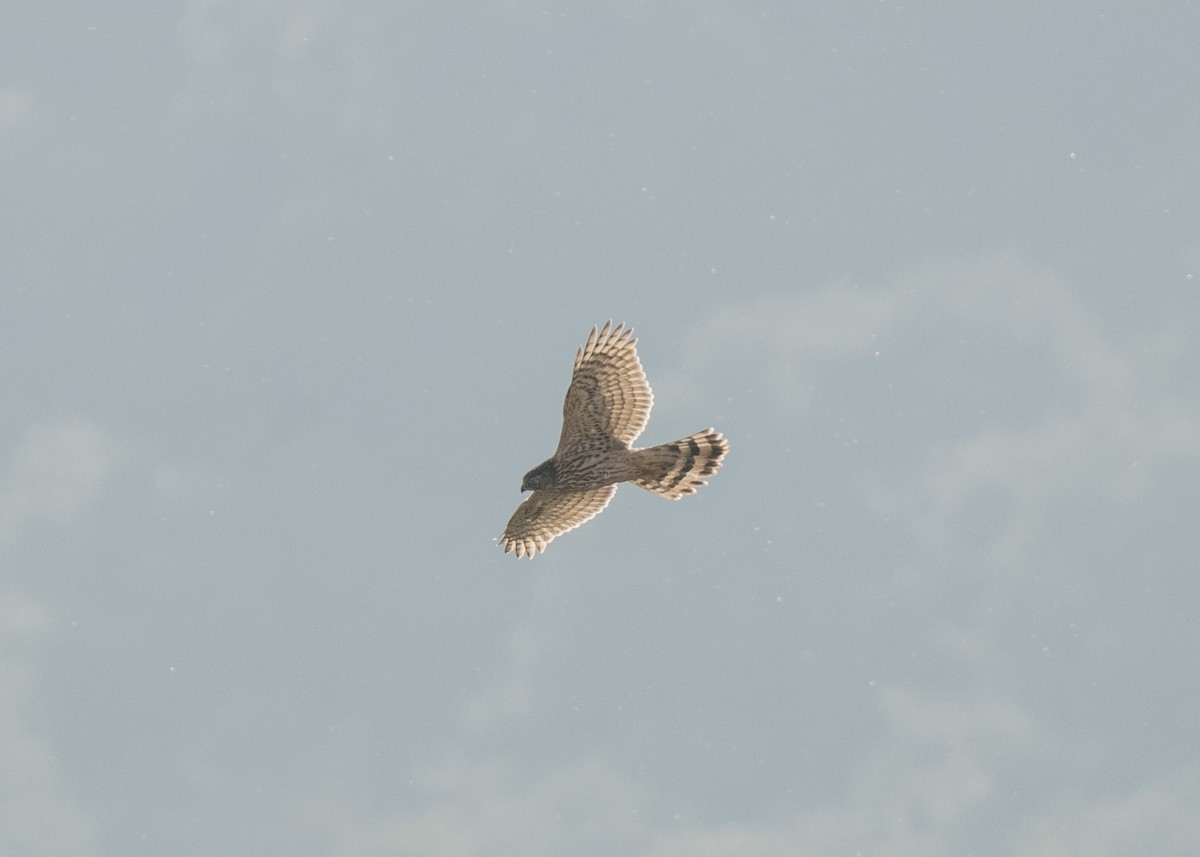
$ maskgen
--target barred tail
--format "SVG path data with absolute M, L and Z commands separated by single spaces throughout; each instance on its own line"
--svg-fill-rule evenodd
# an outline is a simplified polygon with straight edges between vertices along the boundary
M 701 478 L 715 474 L 730 446 L 721 433 L 709 429 L 677 441 L 649 448 L 634 450 L 633 455 L 638 475 L 631 481 L 640 487 L 673 500 L 695 492 L 698 487 L 708 484 Z

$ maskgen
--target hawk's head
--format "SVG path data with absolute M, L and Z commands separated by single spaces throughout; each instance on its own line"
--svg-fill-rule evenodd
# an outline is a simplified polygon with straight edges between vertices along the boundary
M 522 479 L 521 492 L 552 488 L 557 480 L 557 472 L 554 460 L 549 459 L 527 473 Z

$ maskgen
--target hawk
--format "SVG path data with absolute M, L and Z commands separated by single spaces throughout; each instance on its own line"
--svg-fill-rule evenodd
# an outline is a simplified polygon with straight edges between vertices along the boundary
M 563 426 L 555 455 L 524 475 L 520 491 L 534 492 L 516 510 L 501 537 L 505 552 L 530 557 L 545 549 L 551 540 L 593 518 L 607 506 L 620 482 L 627 481 L 673 501 L 696 491 L 721 465 L 729 447 L 723 435 L 710 428 L 674 442 L 648 448 L 634 448 L 632 444 L 646 426 L 654 397 L 637 355 L 632 329 L 620 324 L 613 328 L 610 321 L 600 330 L 593 327 L 585 345 L 578 350 L 563 408 Z

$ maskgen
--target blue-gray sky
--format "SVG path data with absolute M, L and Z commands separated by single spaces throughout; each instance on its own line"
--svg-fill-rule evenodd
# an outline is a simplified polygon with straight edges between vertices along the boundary
M 1190 3 L 337 3 L 324 0 L 91 4 L 50 0 L 8 10 L 0 41 L 0 290 L 0 853 L 18 855 L 643 855 L 657 857 L 1194 855 L 1200 845 L 1200 692 L 1196 688 L 1200 474 L 1200 112 L 1200 8 Z M 712 425 L 731 438 L 727 467 L 699 495 L 671 504 L 626 485 L 602 515 L 530 562 L 503 555 L 494 540 L 518 502 L 519 477 L 553 450 L 573 355 L 594 323 L 632 323 L 657 402 L 643 442 L 660 443 Z

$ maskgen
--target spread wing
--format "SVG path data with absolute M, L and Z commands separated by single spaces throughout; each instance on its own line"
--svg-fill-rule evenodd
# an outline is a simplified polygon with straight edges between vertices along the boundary
M 606 507 L 618 487 L 614 484 L 586 491 L 537 490 L 517 508 L 501 537 L 505 553 L 515 550 L 517 557 L 533 556 L 539 551 L 543 551 L 551 540 L 591 519 Z
M 637 355 L 633 331 L 621 324 L 612 329 L 610 320 L 599 332 L 593 327 L 586 344 L 577 352 L 572 380 L 564 402 L 564 421 L 556 457 L 608 449 L 616 443 L 629 447 L 646 426 L 653 401 L 653 395 Z

